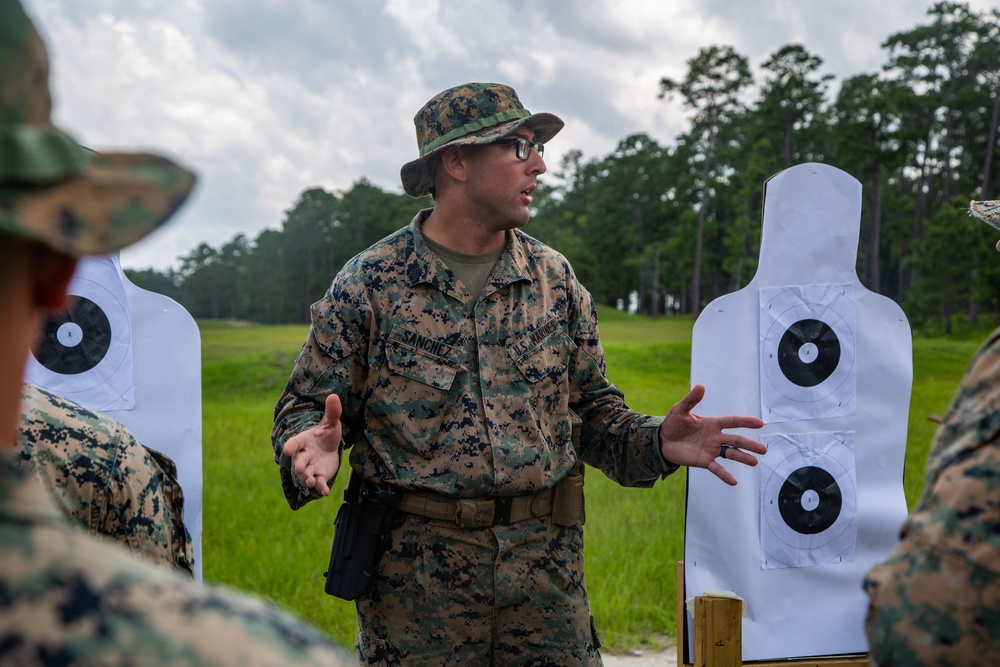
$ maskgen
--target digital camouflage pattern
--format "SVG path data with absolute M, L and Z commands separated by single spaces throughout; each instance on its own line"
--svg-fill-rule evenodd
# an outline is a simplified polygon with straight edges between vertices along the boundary
M 281 450 L 287 438 L 319 423 L 327 396 L 334 392 L 341 398 L 345 445 L 351 447 L 350 464 L 365 480 L 456 497 L 517 496 L 553 488 L 579 458 L 625 486 L 649 486 L 675 469 L 664 462 L 659 452 L 658 428 L 663 419 L 630 411 L 620 390 L 607 380 L 594 303 L 562 255 L 515 229 L 481 296 L 470 294 L 441 260 L 428 250 L 419 230 L 426 209 L 407 226 L 371 247 L 345 265 L 322 300 L 312 305 L 312 324 L 286 388 L 277 405 L 272 436 L 275 461 L 280 464 L 286 499 L 294 509 L 316 496 L 315 490 L 300 489 Z M 583 421 L 581 452 L 572 447 L 571 408 Z
M 65 515 L 84 530 L 107 537 L 124 545 L 135 555 L 155 564 L 173 567 L 193 577 L 193 550 L 189 535 L 183 523 L 183 494 L 177 479 L 176 467 L 168 457 L 139 443 L 122 424 L 76 403 L 26 383 L 22 391 L 17 447 L 20 459 L 37 474 Z
M 358 652 L 362 665 L 431 665 L 438 667 L 481 665 L 546 665 L 560 667 L 600 665 L 599 642 L 587 602 L 584 577 L 583 530 L 579 525 L 566 528 L 553 525 L 548 517 L 493 528 L 463 529 L 453 523 L 409 516 L 403 526 L 393 530 L 391 545 L 380 561 L 372 590 L 357 603 L 359 623 Z
M 35 474 L 21 466 L 9 433 L 0 444 L 0 664 L 21 667 L 199 666 L 268 667 L 279 665 L 338 667 L 353 663 L 315 629 L 278 608 L 239 594 L 201 585 L 169 568 L 151 566 L 110 541 L 97 538 L 69 524 Z M 166 161 L 148 156 L 101 156 L 78 173 L 78 160 L 72 154 L 74 143 L 55 134 L 50 124 L 45 49 L 17 0 L 0 0 L 0 232 L 40 241 L 71 255 L 112 253 L 152 229 L 165 219 L 193 184 L 193 176 Z M 18 290 L 29 303 L 18 304 L 16 324 L 44 306 L 41 295 L 53 292 L 49 287 L 28 299 L 29 286 Z M 26 353 L 13 351 L 8 361 Z M 18 332 L 7 329 L 14 341 Z
M 71 137 L 52 125 L 48 61 L 42 40 L 17 0 L 0 0 L 0 232 L 32 239 L 74 257 L 112 253 L 141 238 L 164 222 L 188 196 L 195 182 L 194 175 L 165 158 L 147 154 L 94 153 L 81 148 Z
M 61 667 L 203 665 L 243 667 L 284 665 L 336 667 L 354 664 L 319 632 L 277 608 L 237 593 L 199 584 L 167 568 L 157 568 L 135 559 L 117 545 L 95 538 L 67 524 L 36 477 L 19 466 L 13 455 L 0 451 L 0 664 L 27 667 L 57 665 Z
M 870 598 L 867 627 L 872 663 L 884 666 L 935 665 L 941 666 L 1000 665 L 1000 466 L 1000 328 L 994 332 L 973 359 L 928 452 L 925 492 L 902 528 L 901 541 L 889 558 L 868 575 L 864 584 Z
M 423 211 L 406 227 L 379 242 L 346 264 L 322 300 L 312 306 L 312 325 L 287 386 L 276 407 L 272 441 L 286 499 L 294 509 L 317 497 L 316 491 L 301 487 L 282 452 L 286 439 L 319 423 L 330 392 L 341 397 L 345 447 L 350 447 L 350 467 L 368 481 L 462 498 L 524 495 L 555 487 L 579 458 L 625 486 L 648 486 L 677 469 L 662 460 L 657 433 L 662 419 L 630 411 L 620 390 L 607 380 L 595 305 L 564 257 L 518 230 L 509 232 L 506 246 L 481 294 L 471 294 L 448 267 L 427 248 L 419 227 L 430 211 Z M 357 648 L 374 665 L 381 655 L 397 658 L 442 643 L 457 656 L 484 650 L 480 628 L 463 629 L 467 618 L 481 619 L 490 614 L 519 616 L 521 626 L 511 621 L 494 640 L 497 651 L 519 644 L 542 664 L 599 664 L 586 646 L 594 646 L 582 572 L 582 543 L 577 528 L 551 527 L 548 517 L 504 527 L 454 532 L 442 524 L 428 523 L 423 537 L 415 536 L 417 517 L 393 533 L 391 551 L 374 576 L 377 594 L 357 604 L 362 631 Z M 543 592 L 528 571 L 540 567 L 542 579 L 564 565 L 573 585 Z M 439 621 L 446 627 L 430 637 L 410 621 L 395 631 L 392 620 L 408 614 L 433 628 L 430 610 L 448 609 Z M 579 450 L 572 444 L 572 409 L 583 422 Z M 457 589 L 466 580 L 486 587 L 460 593 Z M 568 644 L 544 648 L 546 635 Z M 489 664 L 483 653 L 464 664 Z M 507 589 L 495 597 L 491 581 Z M 579 662 L 565 658 L 567 650 L 579 655 Z
M 969 204 L 969 210 L 974 216 L 1000 230 L 1000 201 L 992 200 L 994 201 L 975 201 Z
M 970 212 L 976 217 L 986 222 L 996 229 L 1000 230 L 1000 201 L 994 200 L 989 201 L 972 201 L 970 205 Z
M 509 86 L 492 83 L 467 83 L 444 91 L 427 102 L 414 117 L 419 158 L 402 166 L 401 178 L 405 192 L 414 197 L 428 195 L 433 187 L 433 178 L 427 167 L 429 158 L 450 146 L 484 144 L 503 137 L 519 127 L 526 125 L 534 130 L 534 141 L 544 143 L 554 137 L 563 127 L 563 121 L 553 114 L 546 113 L 532 114 L 523 107 L 515 91 Z

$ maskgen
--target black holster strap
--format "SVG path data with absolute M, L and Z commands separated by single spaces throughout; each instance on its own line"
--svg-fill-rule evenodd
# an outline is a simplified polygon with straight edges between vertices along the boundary
M 453 522 L 462 527 L 468 528 L 489 527 L 497 525 L 507 525 L 533 518 L 551 514 L 553 491 L 549 489 L 536 494 L 512 497 L 495 497 L 476 499 L 449 498 L 432 492 L 421 491 L 404 493 L 397 508 L 405 512 L 433 519 Z

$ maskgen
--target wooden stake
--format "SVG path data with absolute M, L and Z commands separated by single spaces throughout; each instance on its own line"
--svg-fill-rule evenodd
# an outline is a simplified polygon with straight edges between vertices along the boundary
M 742 625 L 741 620 L 742 602 L 736 599 L 717 597 L 697 596 L 695 600 L 694 653 L 694 667 L 742 667 Z

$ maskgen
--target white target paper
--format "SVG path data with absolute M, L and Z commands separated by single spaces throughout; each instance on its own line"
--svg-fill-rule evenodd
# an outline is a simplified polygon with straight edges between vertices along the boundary
M 25 375 L 27 381 L 98 411 L 131 409 L 134 405 L 134 375 L 131 319 L 120 267 L 115 257 L 89 258 L 80 262 L 68 289 L 72 298 L 65 312 L 53 316 L 43 325 L 42 340 L 29 357 Z
M 773 569 L 853 562 L 857 533 L 856 483 L 853 432 L 827 433 L 771 434 L 760 438 L 770 451 L 760 462 L 760 515 L 761 569 Z
M 862 588 L 863 577 L 894 548 L 906 510 L 902 481 L 912 369 L 910 328 L 899 306 L 864 288 L 855 271 L 860 228 L 861 186 L 855 178 L 831 166 L 809 163 L 786 169 L 765 183 L 761 252 L 756 275 L 747 287 L 706 305 L 693 330 L 691 384 L 704 383 L 707 395 L 695 411 L 703 415 L 753 414 L 765 420 L 763 429 L 739 433 L 773 444 L 756 468 L 723 462 L 739 483 L 730 488 L 704 469 L 688 470 L 684 561 L 686 598 L 714 590 L 732 591 L 747 602 L 742 639 L 744 661 L 861 653 L 868 649 L 863 629 L 867 600 Z M 801 488 L 789 492 L 805 509 L 823 498 L 806 493 L 830 478 L 846 489 L 854 479 L 853 518 L 847 492 L 837 519 L 814 539 L 799 540 L 787 531 L 764 532 L 780 526 L 763 502 L 790 478 Z M 790 374 L 804 384 L 780 379 L 770 361 L 761 358 L 762 350 L 778 345 L 789 328 L 799 338 L 790 346 L 802 355 Z M 819 342 L 815 351 L 805 345 L 820 340 L 813 324 L 792 326 L 807 319 L 822 323 L 841 341 L 838 361 L 817 373 L 811 366 L 819 360 Z M 828 434 L 853 434 L 853 465 L 847 440 L 838 445 Z M 796 472 L 813 456 L 824 473 Z M 692 655 L 693 618 L 685 618 L 688 655 Z M 810 387 L 802 375 L 820 379 Z
M 60 325 L 51 329 L 69 337 L 54 346 L 58 353 L 48 369 L 32 357 L 24 379 L 105 414 L 123 423 L 140 442 L 169 456 L 175 462 L 185 501 L 184 522 L 193 538 L 196 578 L 201 580 L 202 484 L 202 431 L 200 333 L 192 316 L 171 298 L 133 286 L 121 270 L 118 255 L 101 258 L 81 259 L 69 293 L 83 295 L 101 311 L 83 309 L 89 321 L 80 327 L 86 345 L 88 336 L 102 336 L 106 328 L 112 332 L 110 345 L 96 345 L 100 354 L 88 356 L 72 353 L 74 329 Z M 82 372 L 64 373 L 67 365 L 73 370 L 82 365 Z
M 852 283 L 760 288 L 760 348 L 761 416 L 765 422 L 811 419 L 825 417 L 854 415 L 856 410 L 855 307 Z

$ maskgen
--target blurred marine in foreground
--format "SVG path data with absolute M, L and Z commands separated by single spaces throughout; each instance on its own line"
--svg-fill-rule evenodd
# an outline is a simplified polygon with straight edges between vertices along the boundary
M 0 538 L 0 665 L 346 665 L 343 654 L 315 630 L 280 609 L 249 597 L 199 585 L 177 573 L 141 562 L 120 547 L 70 526 L 37 476 L 21 467 L 15 450 L 25 361 L 44 317 L 67 302 L 67 287 L 80 256 L 110 254 L 146 235 L 170 216 L 191 191 L 195 177 L 170 161 L 148 154 L 90 154 L 51 124 L 47 56 L 37 32 L 17 0 L 0 0 L 0 310 Z
M 193 544 L 183 522 L 184 499 L 174 462 L 167 456 L 143 445 L 120 422 L 41 388 L 25 383 L 22 390 L 21 419 L 18 431 L 17 450 L 22 463 L 39 476 L 59 507 L 71 522 L 92 533 L 119 542 L 140 558 L 193 576 Z
M 1000 329 L 994 330 L 971 362 L 929 450 L 923 496 L 902 527 L 900 543 L 887 560 L 871 571 L 864 584 L 871 600 L 866 624 L 872 663 L 883 667 L 927 665 L 945 666 L 978 665 L 1000 665 Z M 1000 230 L 1000 201 L 972 202 L 972 214 Z

